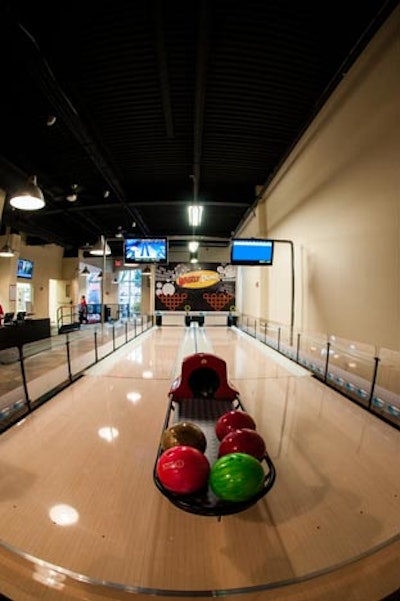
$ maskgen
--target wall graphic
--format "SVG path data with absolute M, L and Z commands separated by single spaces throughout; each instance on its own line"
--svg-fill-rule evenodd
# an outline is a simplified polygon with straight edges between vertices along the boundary
M 170 263 L 166 265 L 157 265 L 155 275 L 155 311 L 235 311 L 236 275 L 236 268 L 230 264 L 210 263 L 201 263 L 195 265 L 183 263 Z

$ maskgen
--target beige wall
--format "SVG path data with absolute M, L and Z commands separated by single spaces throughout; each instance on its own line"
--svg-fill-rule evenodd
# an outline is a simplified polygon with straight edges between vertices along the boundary
M 13 258 L 0 258 L 0 301 L 5 311 L 15 311 L 16 305 L 15 301 L 10 300 L 10 286 L 22 281 L 26 282 L 29 280 L 17 280 L 16 275 L 18 257 L 34 261 L 33 279 L 29 281 L 31 283 L 33 291 L 33 303 L 32 308 L 35 318 L 49 317 L 49 279 L 62 280 L 62 265 L 63 249 L 55 245 L 31 246 L 26 246 L 19 236 L 13 235 L 11 245 L 16 252 Z M 5 243 L 5 236 L 0 237 L 0 245 Z
M 254 231 L 279 239 L 292 239 L 295 245 L 296 283 L 296 324 L 301 328 L 328 333 L 395 349 L 400 349 L 400 227 L 400 8 L 398 8 L 343 79 L 340 85 L 276 176 L 263 200 L 265 204 L 265 219 L 261 224 L 253 217 L 241 233 L 242 237 Z M 277 260 L 263 280 L 268 283 L 268 318 L 288 324 L 290 312 L 287 306 L 289 265 L 282 246 L 276 256 Z M 259 308 L 254 298 L 254 312 Z M 263 314 L 264 305 L 259 310 Z

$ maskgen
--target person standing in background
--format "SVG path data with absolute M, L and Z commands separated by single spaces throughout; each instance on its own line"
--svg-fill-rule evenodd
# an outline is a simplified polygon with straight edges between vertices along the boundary
M 0 326 L 4 325 L 3 324 L 4 312 L 2 305 L 0 303 Z
M 79 306 L 79 321 L 81 325 L 83 322 L 87 322 L 87 302 L 85 296 L 86 295 L 82 295 Z

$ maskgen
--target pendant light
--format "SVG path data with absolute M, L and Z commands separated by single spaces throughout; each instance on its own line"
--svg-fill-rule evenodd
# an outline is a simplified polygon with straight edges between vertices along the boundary
M 107 255 L 105 256 L 111 255 L 111 250 L 109 246 L 106 241 L 105 236 L 101 235 L 96 243 L 89 251 L 90 254 L 96 256 L 102 256 Z
M 9 258 L 13 257 L 14 256 L 14 252 L 10 246 L 6 243 L 0 250 L 0 257 Z
M 0 250 L 0 257 L 9 258 L 14 256 L 14 252 L 10 245 L 9 244 L 10 233 L 10 229 L 8 226 L 6 229 L 6 242 L 2 248 Z
M 41 190 L 38 186 L 36 176 L 34 175 L 29 178 L 25 186 L 18 189 L 12 195 L 10 199 L 10 205 L 16 209 L 29 211 L 42 209 L 45 205 L 45 202 L 43 194 Z

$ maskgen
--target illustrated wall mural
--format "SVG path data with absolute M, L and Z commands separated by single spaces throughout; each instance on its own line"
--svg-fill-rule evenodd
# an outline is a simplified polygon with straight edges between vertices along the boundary
M 170 263 L 166 265 L 157 265 L 155 275 L 155 311 L 208 311 L 235 311 L 236 280 L 236 267 L 229 264 L 211 263 L 203 263 L 195 265 L 184 263 Z

